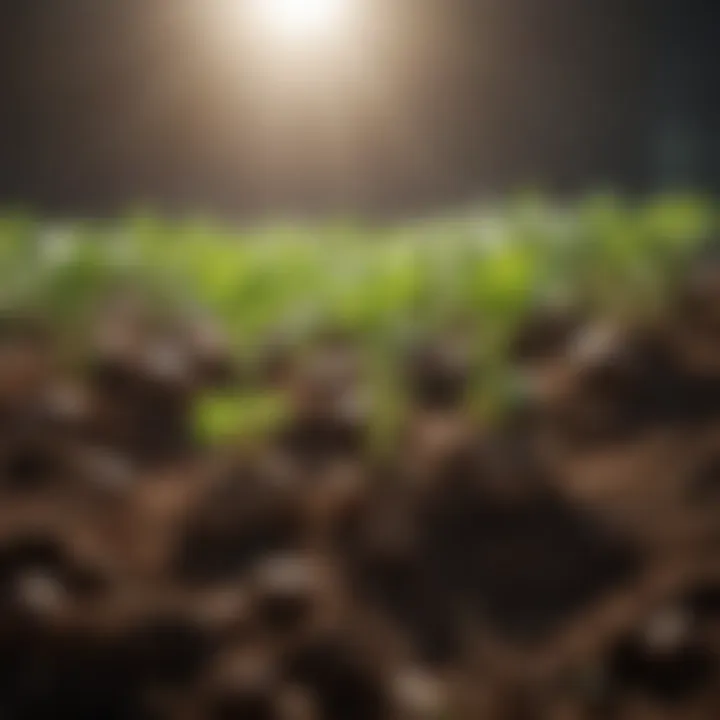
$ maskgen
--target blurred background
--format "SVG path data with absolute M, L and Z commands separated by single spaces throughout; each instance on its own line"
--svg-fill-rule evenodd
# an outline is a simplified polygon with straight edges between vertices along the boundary
M 0 720 L 697 720 L 720 718 L 720 215 L 720 8 L 712 0 L 0 0 Z
M 719 9 L 715 0 L 336 0 L 335 15 L 310 28 L 307 16 L 290 29 L 270 18 L 272 1 L 228 0 L 5 0 L 0 4 L 0 203 L 26 203 L 54 213 L 112 214 L 139 203 L 169 211 L 193 209 L 233 216 L 292 214 L 404 215 L 531 187 L 565 196 L 608 187 L 635 194 L 671 188 L 717 190 L 720 185 Z

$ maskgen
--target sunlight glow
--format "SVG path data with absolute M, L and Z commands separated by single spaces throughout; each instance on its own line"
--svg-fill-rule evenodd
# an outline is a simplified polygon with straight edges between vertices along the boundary
M 273 34 L 286 41 L 312 41 L 335 34 L 343 29 L 348 18 L 349 0 L 255 0 L 255 13 L 266 34 Z

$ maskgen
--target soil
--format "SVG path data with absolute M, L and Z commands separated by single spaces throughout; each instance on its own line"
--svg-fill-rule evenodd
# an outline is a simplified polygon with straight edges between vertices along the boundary
M 193 400 L 206 390 L 248 381 L 217 337 L 188 326 L 145 326 L 135 317 L 105 319 L 104 337 L 81 370 L 64 367 L 52 334 L 26 319 L 2 324 L 0 340 L 0 718 L 23 720 L 63 717 L 83 719 L 422 720 L 484 718 L 488 720 L 705 719 L 720 717 L 720 340 L 715 287 L 689 284 L 672 309 L 653 321 L 624 326 L 540 309 L 519 331 L 511 362 L 525 393 L 493 424 L 472 420 L 464 405 L 469 386 L 478 384 L 473 364 L 440 341 L 416 348 L 402 361 L 410 412 L 393 448 L 381 456 L 372 453 L 369 422 L 352 398 L 363 385 L 363 370 L 350 340 L 322 344 L 299 362 L 274 356 L 249 381 L 288 389 L 293 412 L 280 429 L 255 444 L 206 449 L 192 435 Z

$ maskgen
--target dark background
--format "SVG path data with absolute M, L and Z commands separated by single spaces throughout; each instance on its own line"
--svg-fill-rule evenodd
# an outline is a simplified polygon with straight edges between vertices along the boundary
M 324 213 L 402 213 L 422 211 L 528 187 L 571 196 L 599 187 L 637 193 L 678 186 L 715 191 L 720 188 L 720 11 L 713 0 L 369 0 L 368 19 L 357 33 L 353 68 L 329 61 L 321 72 L 306 73 L 291 64 L 269 71 L 250 50 L 252 29 L 239 27 L 222 41 L 202 21 L 211 0 L 0 0 L 0 202 L 29 204 L 49 212 L 106 214 L 143 202 L 168 210 L 202 210 L 229 214 Z

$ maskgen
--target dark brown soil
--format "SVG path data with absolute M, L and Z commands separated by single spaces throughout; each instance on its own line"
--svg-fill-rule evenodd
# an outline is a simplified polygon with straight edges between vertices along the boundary
M 221 345 L 205 346 L 189 328 L 141 327 L 117 317 L 104 327 L 115 340 L 99 345 L 81 372 L 61 364 L 50 334 L 24 320 L 0 327 L 0 718 L 11 720 L 57 719 L 429 720 L 475 718 L 492 720 L 705 719 L 720 717 L 720 337 L 712 319 L 713 289 L 690 285 L 666 317 L 630 327 L 541 310 L 518 333 L 511 366 L 524 392 L 492 426 L 471 420 L 464 407 L 467 390 L 478 381 L 472 360 L 441 340 L 415 347 L 400 368 L 411 411 L 391 453 L 373 454 L 369 422 L 351 401 L 363 385 L 363 371 L 350 339 L 332 339 L 297 363 L 286 353 L 255 373 L 242 373 Z M 282 428 L 253 447 L 202 448 L 192 433 L 193 400 L 208 388 L 248 381 L 287 389 L 293 410 Z

